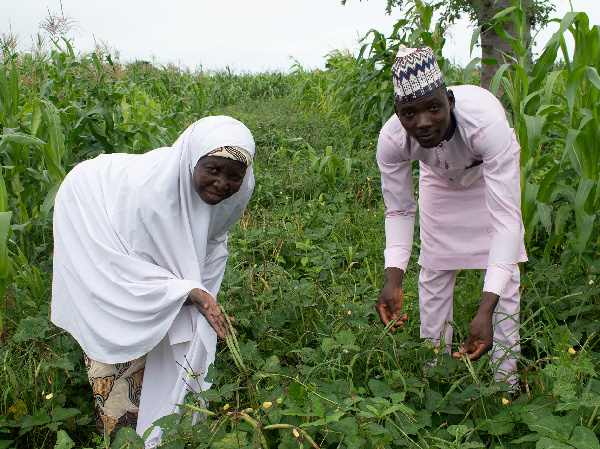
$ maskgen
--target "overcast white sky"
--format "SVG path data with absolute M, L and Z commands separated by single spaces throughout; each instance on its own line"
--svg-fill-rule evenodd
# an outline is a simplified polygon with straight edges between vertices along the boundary
M 322 68 L 325 62 L 324 57 L 330 50 L 347 48 L 354 52 L 359 48 L 358 39 L 374 28 L 388 36 L 400 14 L 397 10 L 390 17 L 385 14 L 386 0 L 349 0 L 343 7 L 338 0 L 105 0 L 101 1 L 63 0 L 63 12 L 75 21 L 77 28 L 72 34 L 76 51 L 88 51 L 93 48 L 95 39 L 117 49 L 123 61 L 146 60 L 164 64 L 170 62 L 194 69 L 201 65 L 204 69 L 221 69 L 227 66 L 239 71 L 289 70 L 296 59 L 304 68 Z M 20 47 L 26 50 L 31 44 L 31 36 L 38 32 L 40 24 L 49 13 L 60 13 L 60 0 L 0 0 L 0 31 L 18 33 L 21 39 Z M 444 49 L 444 54 L 463 66 L 469 62 L 469 46 L 472 30 L 464 20 L 452 29 L 451 36 Z M 572 0 L 575 10 L 588 12 L 592 24 L 600 24 L 600 0 Z M 569 0 L 554 0 L 558 10 L 553 16 L 562 17 L 569 9 Z M 540 41 L 547 40 L 557 26 L 553 25 L 551 31 L 544 32 Z

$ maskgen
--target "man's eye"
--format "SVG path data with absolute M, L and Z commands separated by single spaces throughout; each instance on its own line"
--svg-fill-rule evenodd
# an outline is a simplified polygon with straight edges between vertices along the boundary
M 217 168 L 213 167 L 207 167 L 207 171 L 211 174 L 218 174 L 219 172 L 219 170 Z
M 231 176 L 231 180 L 236 181 L 234 182 L 238 182 L 242 180 L 243 180 L 244 177 L 243 176 L 238 174 L 235 174 Z
M 403 115 L 406 118 L 412 118 L 414 114 L 413 113 L 413 112 L 406 111 L 408 112 L 404 112 Z
M 434 112 L 439 110 L 440 108 L 440 106 L 438 105 L 432 105 L 430 108 L 431 111 L 435 111 Z

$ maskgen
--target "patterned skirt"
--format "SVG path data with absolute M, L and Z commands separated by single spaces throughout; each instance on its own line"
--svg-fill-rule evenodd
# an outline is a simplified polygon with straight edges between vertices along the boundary
M 142 384 L 146 361 L 146 354 L 132 361 L 123 363 L 109 364 L 96 361 L 90 358 L 84 353 L 85 366 L 95 399 L 97 432 L 103 436 L 108 433 L 111 443 L 120 428 L 125 426 L 136 430 Z

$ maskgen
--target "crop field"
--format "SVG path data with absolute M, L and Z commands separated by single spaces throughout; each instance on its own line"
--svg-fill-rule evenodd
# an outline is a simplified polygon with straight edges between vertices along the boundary
M 420 340 L 417 283 L 418 232 L 404 283 L 406 322 L 395 334 L 380 324 L 374 305 L 383 285 L 384 207 L 375 155 L 378 130 L 394 111 L 388 68 L 399 43 L 424 42 L 437 50 L 447 79 L 454 85 L 476 80 L 478 71 L 448 65 L 428 28 L 391 39 L 374 32 L 370 46 L 357 57 L 338 52 L 330 54 L 327 70 L 307 71 L 298 66 L 289 74 L 194 73 L 173 67 L 161 68 L 142 62 L 123 64 L 106 53 L 78 54 L 67 40 L 57 40 L 52 50 L 42 55 L 19 53 L 2 57 L 0 70 L 0 449 L 143 448 L 143 438 L 124 428 L 111 446 L 95 433 L 94 404 L 80 349 L 72 337 L 49 322 L 52 269 L 52 204 L 59 184 L 77 163 L 104 153 L 140 153 L 171 144 L 188 125 L 203 116 L 225 114 L 243 121 L 253 133 L 258 149 L 253 167 L 257 184 L 246 213 L 229 234 L 229 259 L 218 301 L 236 320 L 237 336 L 218 342 L 216 363 L 207 371 L 213 387 L 188 400 L 182 420 L 175 415 L 162 418 L 165 448 L 553 448 L 600 449 L 600 382 L 598 378 L 600 317 L 600 132 L 600 27 L 591 25 L 584 14 L 566 14 L 560 30 L 532 62 L 521 33 L 525 16 L 517 9 L 496 18 L 514 21 L 518 36 L 510 37 L 518 59 L 499 68 L 491 89 L 504 88 L 502 99 L 521 145 L 522 207 L 529 261 L 522 265 L 520 392 L 514 395 L 507 383 L 492 383 L 489 355 L 476 362 L 462 362 Z M 462 341 L 481 298 L 482 273 L 460 270 L 455 291 L 454 343 Z M 577 43 L 571 52 L 563 43 L 569 34 Z M 193 412 L 206 415 L 194 425 Z

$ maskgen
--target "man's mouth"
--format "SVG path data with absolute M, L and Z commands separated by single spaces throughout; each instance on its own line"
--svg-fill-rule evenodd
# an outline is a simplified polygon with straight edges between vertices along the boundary
M 437 134 L 436 131 L 432 131 L 432 132 L 418 135 L 418 138 L 421 140 L 431 140 Z

